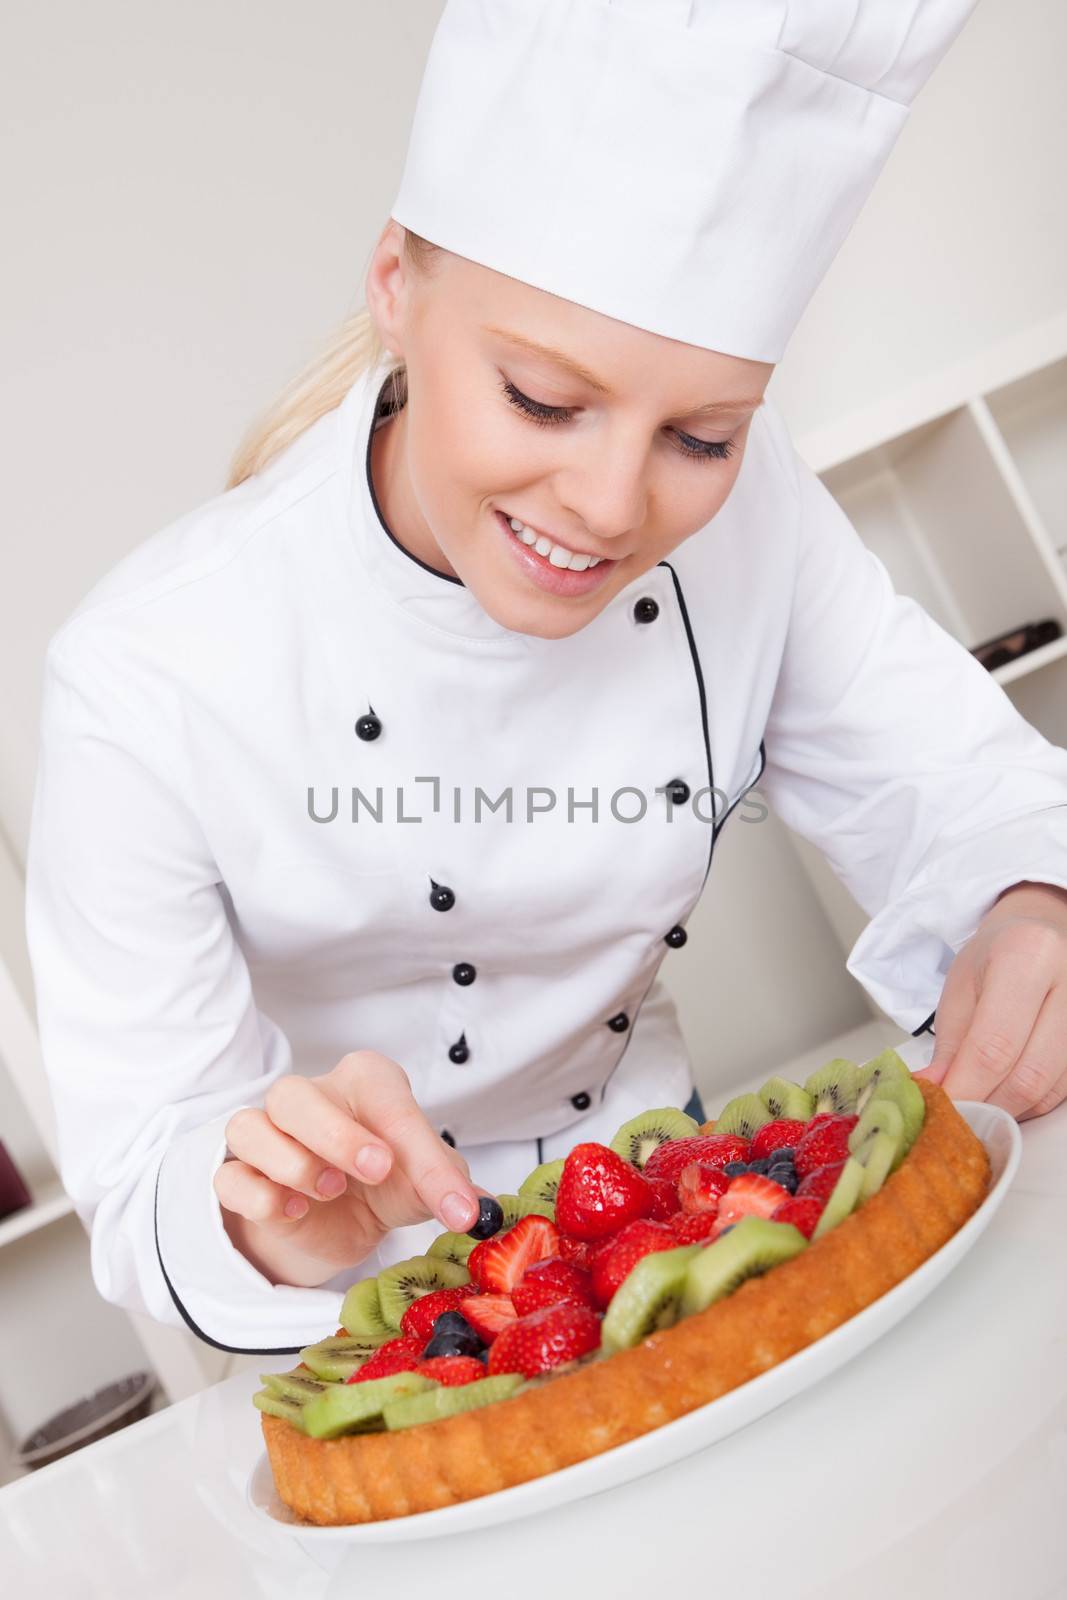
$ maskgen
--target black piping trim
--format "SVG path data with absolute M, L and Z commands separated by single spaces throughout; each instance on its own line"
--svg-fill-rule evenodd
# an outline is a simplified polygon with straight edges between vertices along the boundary
M 162 1275 L 175 1305 L 187 1327 L 203 1342 L 217 1349 L 231 1353 L 267 1355 L 298 1354 L 301 1349 L 307 1347 L 301 1345 L 290 1347 L 241 1347 L 228 1345 L 213 1338 L 202 1330 L 192 1318 L 179 1297 L 164 1265 L 160 1247 L 158 1223 L 158 1189 L 162 1166 L 162 1161 L 157 1172 L 154 1203 L 154 1225 L 156 1253 Z
M 766 750 L 764 741 L 761 739 L 759 748 L 761 760 L 759 770 L 752 782 L 748 784 L 726 810 L 721 817 L 713 823 L 713 833 L 716 840 L 730 814 L 755 786 L 763 774 L 766 764 Z
M 403 546 L 386 522 L 375 491 L 371 470 L 371 453 L 376 421 L 380 415 L 388 415 L 401 408 L 385 406 L 383 399 L 386 386 L 393 380 L 391 374 L 383 383 L 377 399 L 367 440 L 365 464 L 366 479 L 374 509 L 381 526 L 394 545 L 409 559 L 424 570 L 443 580 L 462 587 L 466 587 L 460 578 L 451 574 L 444 573 L 424 562 Z
M 698 652 L 680 582 L 674 569 L 667 560 L 657 563 L 670 573 L 684 626 L 698 688 L 702 730 L 705 752 L 709 789 L 712 795 L 712 807 L 714 819 L 714 775 L 708 723 L 707 700 L 703 675 Z M 708 858 L 701 887 L 702 891 L 710 870 L 717 830 L 713 819 Z
M 912 1036 L 915 1037 L 924 1032 L 928 1032 L 936 1038 L 936 1034 L 934 1029 L 931 1025 L 936 1015 L 935 1009 L 920 1026 L 912 1031 Z

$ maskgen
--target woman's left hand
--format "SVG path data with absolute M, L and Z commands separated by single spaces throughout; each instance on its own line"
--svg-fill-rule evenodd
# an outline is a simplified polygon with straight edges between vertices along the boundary
M 934 1020 L 935 1050 L 930 1065 L 915 1074 L 940 1082 L 954 1100 L 986 1101 L 1006 1109 L 1020 1121 L 1046 1113 L 1067 1099 L 1067 889 L 1026 881 L 1003 893 L 956 956 L 948 972 Z

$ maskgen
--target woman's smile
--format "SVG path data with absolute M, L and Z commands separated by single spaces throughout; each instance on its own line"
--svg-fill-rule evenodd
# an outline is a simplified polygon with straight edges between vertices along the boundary
M 527 577 L 543 590 L 562 596 L 584 595 L 599 588 L 618 564 L 616 560 L 600 557 L 591 557 L 552 540 L 498 509 L 495 516 L 513 556 Z

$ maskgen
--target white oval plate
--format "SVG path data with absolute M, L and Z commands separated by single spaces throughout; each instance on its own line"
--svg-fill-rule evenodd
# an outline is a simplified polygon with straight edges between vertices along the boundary
M 288 1526 L 309 1553 L 325 1544 L 402 1541 L 448 1535 L 534 1514 L 637 1478 L 701 1450 L 754 1421 L 857 1355 L 921 1302 L 974 1245 L 1001 1204 L 1019 1164 L 1022 1144 L 1018 1122 L 1003 1109 L 982 1102 L 957 1102 L 957 1108 L 988 1150 L 992 1169 L 991 1189 L 980 1207 L 948 1241 L 908 1277 L 842 1325 L 764 1373 L 700 1408 L 595 1457 L 531 1481 L 438 1510 L 364 1524 L 320 1527 L 300 1521 L 278 1497 L 266 1452 L 261 1453 L 246 1485 L 247 1503 L 260 1518 Z

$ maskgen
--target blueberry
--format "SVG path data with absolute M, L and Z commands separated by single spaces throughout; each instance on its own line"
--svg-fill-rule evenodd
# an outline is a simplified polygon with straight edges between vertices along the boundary
M 768 1167 L 768 1158 L 761 1158 L 748 1163 L 748 1170 L 755 1173 L 766 1174 Z
M 479 1240 L 485 1240 L 496 1234 L 502 1228 L 504 1217 L 503 1209 L 496 1197 L 484 1195 L 479 1198 L 479 1213 L 477 1221 L 468 1231 L 469 1236 Z
M 795 1147 L 789 1146 L 777 1147 L 773 1153 L 775 1157 L 785 1157 L 792 1158 L 795 1154 Z
M 483 1342 L 477 1332 L 461 1314 L 454 1312 L 444 1312 L 434 1321 L 432 1335 L 424 1353 L 426 1358 L 436 1355 L 477 1355 L 483 1347 Z
M 741 1161 L 733 1161 L 725 1164 L 722 1169 L 725 1174 L 730 1177 L 738 1176 L 749 1170 L 747 1164 Z

